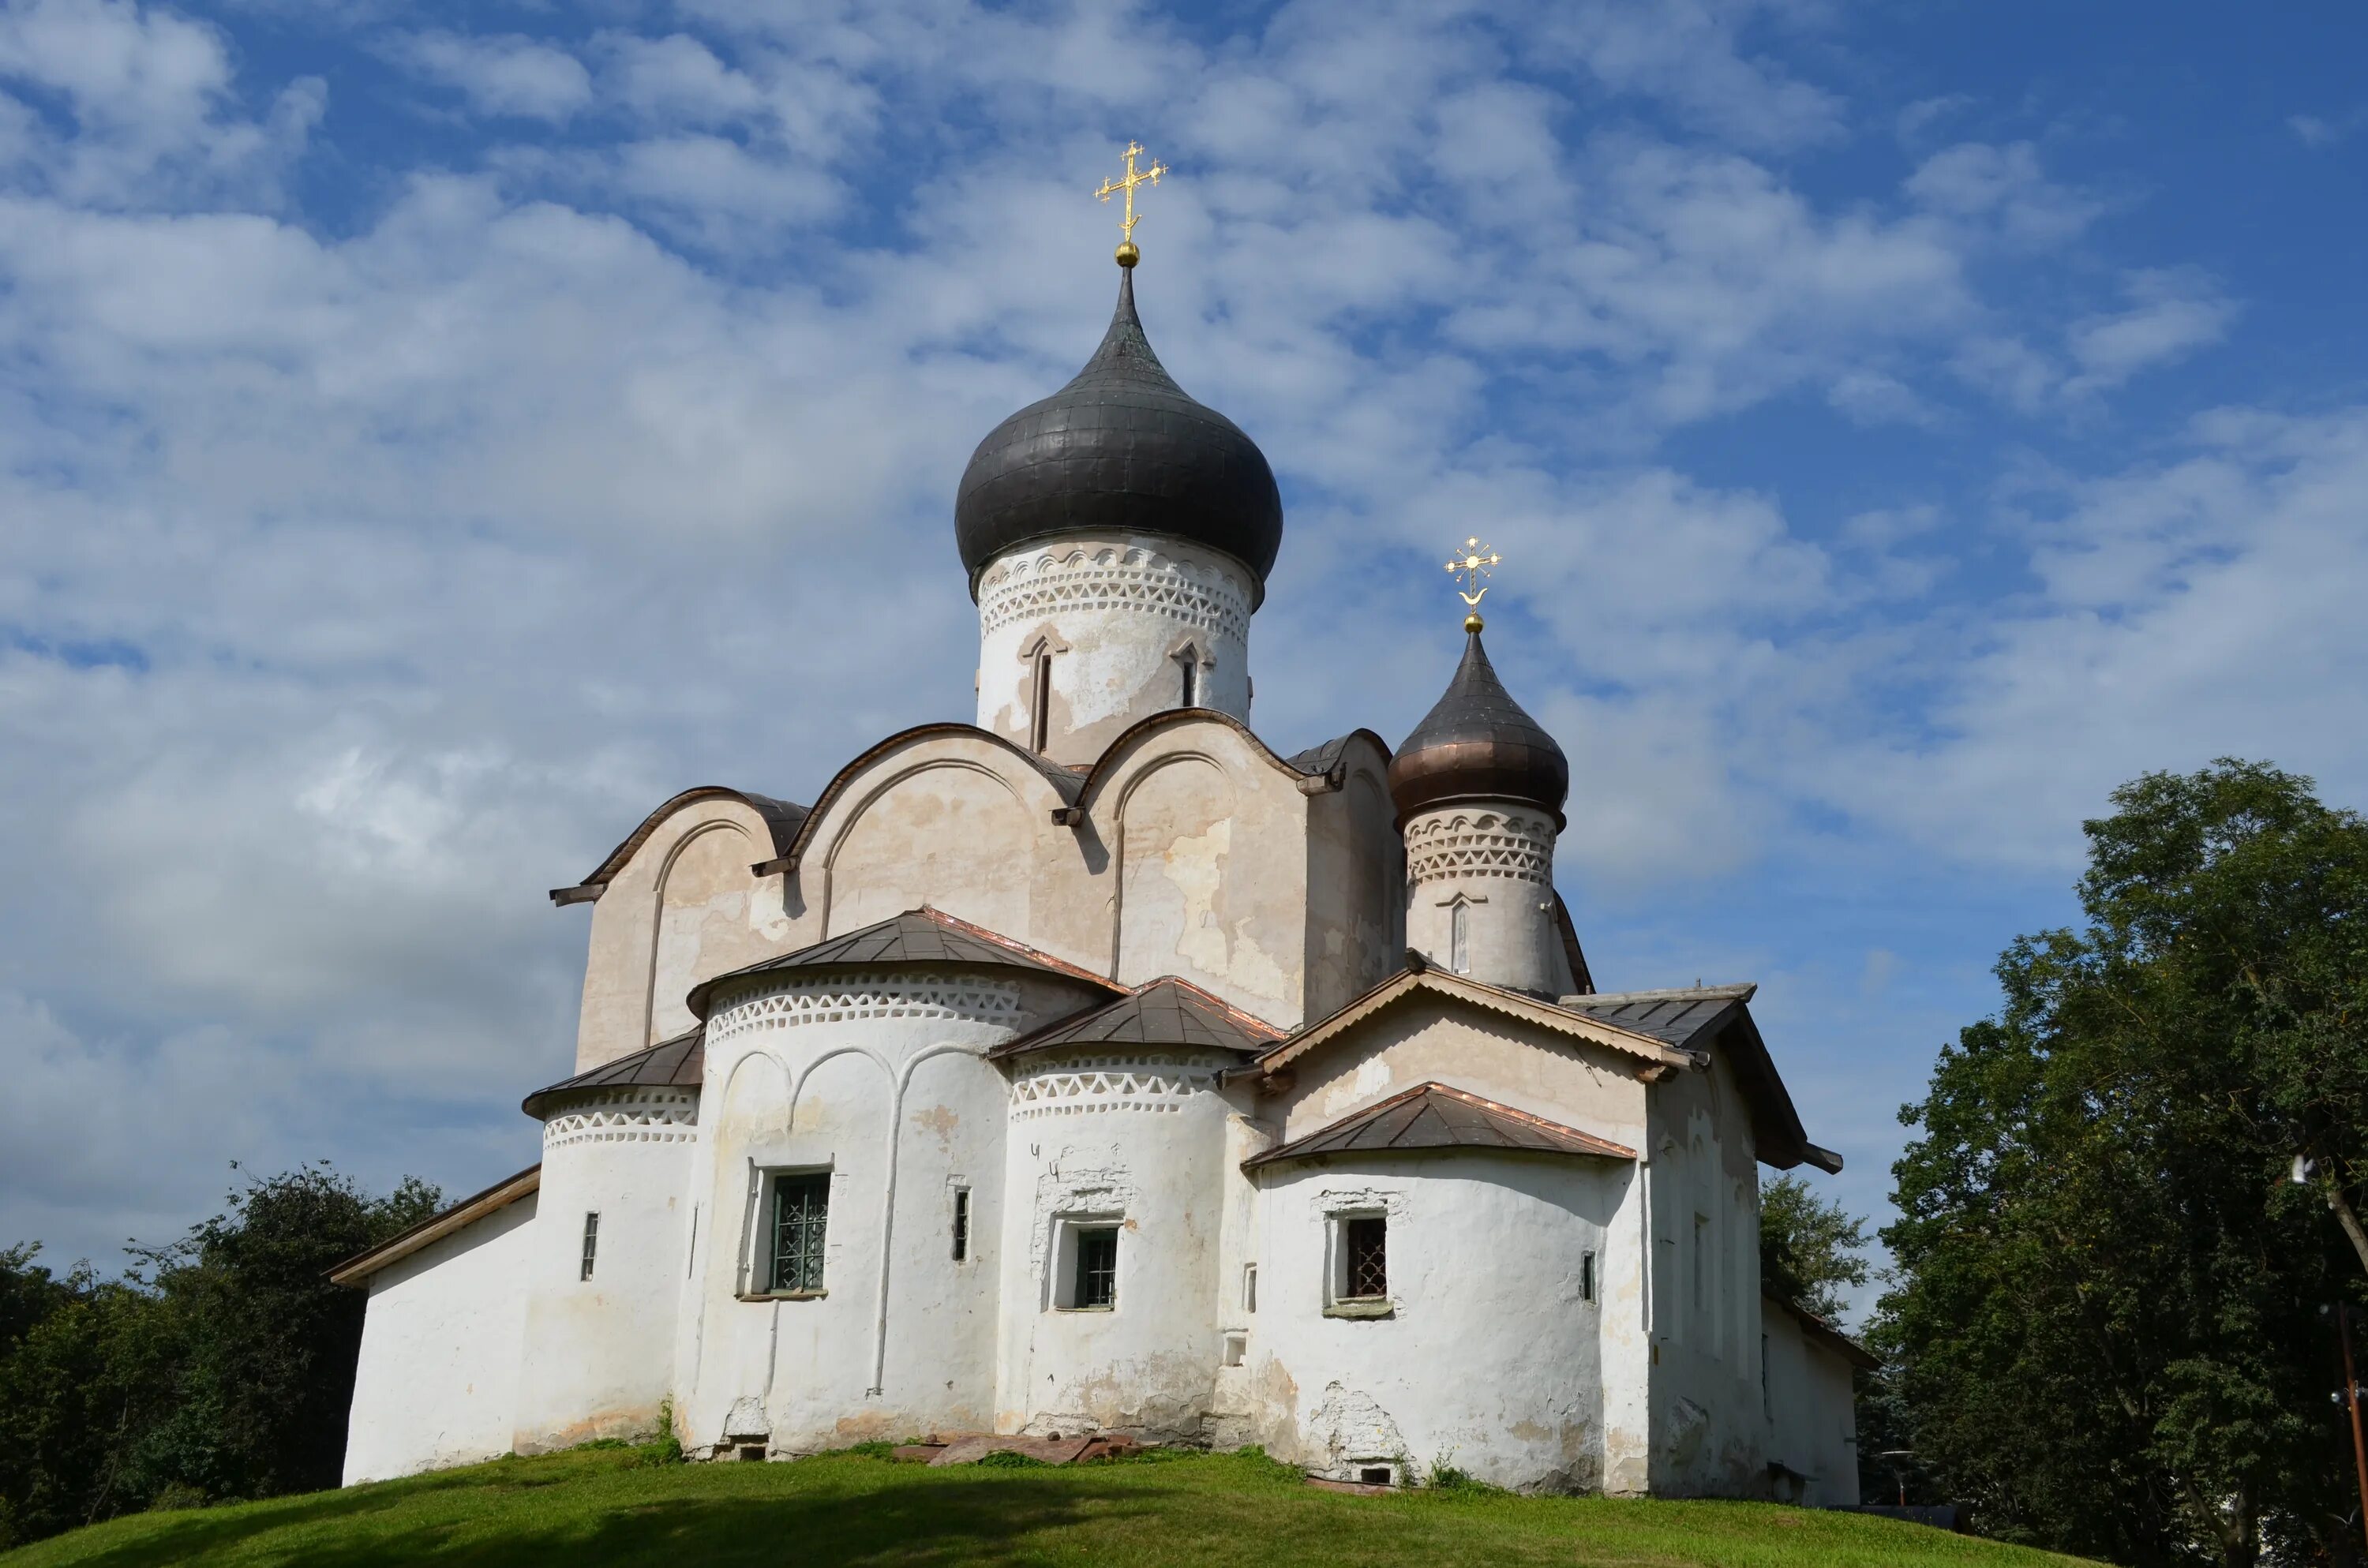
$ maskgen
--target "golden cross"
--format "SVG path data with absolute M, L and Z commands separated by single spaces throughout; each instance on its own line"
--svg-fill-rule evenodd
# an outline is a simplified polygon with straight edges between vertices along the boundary
M 1134 190 L 1138 185 L 1146 183 L 1156 186 L 1167 168 L 1156 161 L 1147 171 L 1137 172 L 1136 160 L 1144 151 L 1140 144 L 1131 141 L 1125 150 L 1126 174 L 1122 179 L 1106 180 L 1095 194 L 1105 205 L 1114 194 L 1124 193 L 1124 213 L 1121 223 L 1122 242 L 1116 254 L 1121 266 L 1132 267 L 1140 255 L 1132 239 L 1132 230 L 1139 220 L 1134 209 Z
M 1501 555 L 1482 546 L 1476 538 L 1468 538 L 1455 557 L 1445 563 L 1446 570 L 1460 579 L 1459 596 L 1468 607 L 1476 608 L 1488 589 L 1485 584 L 1471 591 L 1475 584 L 1490 575 L 1490 568 L 1501 562 Z

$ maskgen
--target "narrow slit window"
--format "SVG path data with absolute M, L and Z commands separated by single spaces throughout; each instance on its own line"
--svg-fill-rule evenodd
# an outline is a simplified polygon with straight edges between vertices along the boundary
M 1030 749 L 1040 754 L 1047 748 L 1049 738 L 1052 653 L 1048 649 L 1040 647 L 1032 661 Z
M 1345 1220 L 1342 1226 L 1345 1269 L 1344 1301 L 1367 1301 L 1385 1298 L 1388 1294 L 1386 1259 L 1386 1218 L 1382 1216 L 1360 1216 Z
M 951 1233 L 951 1257 L 956 1262 L 967 1261 L 970 1255 L 971 1195 L 968 1187 L 958 1187 L 953 1190 Z
M 1596 1285 L 1597 1254 L 1592 1251 L 1587 1251 L 1583 1253 L 1580 1275 L 1580 1293 L 1583 1301 L 1593 1302 L 1596 1299 Z
M 587 1281 L 594 1278 L 599 1218 L 598 1211 L 586 1211 L 582 1238 L 579 1281 Z
M 1258 1309 L 1258 1265 L 1245 1265 L 1243 1275 L 1242 1307 L 1246 1313 L 1255 1314 Z
M 1708 1217 L 1698 1213 L 1694 1218 L 1692 1235 L 1692 1266 L 1691 1271 L 1691 1304 L 1698 1312 L 1706 1306 L 1708 1267 L 1708 1234 L 1710 1222 Z
M 1076 1272 L 1073 1304 L 1079 1308 L 1114 1308 L 1119 1230 L 1114 1226 L 1079 1227 L 1076 1238 Z
M 1469 973 L 1469 904 L 1460 901 L 1452 905 L 1451 913 L 1451 969 L 1457 973 Z
M 771 1266 L 768 1289 L 776 1293 L 803 1293 L 823 1290 L 828 1199 L 828 1175 L 825 1173 L 777 1176 L 774 1185 Z

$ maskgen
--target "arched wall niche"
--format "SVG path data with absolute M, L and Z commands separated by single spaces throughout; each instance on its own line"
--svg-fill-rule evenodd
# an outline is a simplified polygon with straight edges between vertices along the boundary
M 650 989 L 645 1009 L 643 1043 L 653 1044 L 685 1032 L 697 1023 L 684 1001 L 697 981 L 748 960 L 733 956 L 747 946 L 756 883 L 749 869 L 756 858 L 757 842 L 735 821 L 713 820 L 694 824 L 666 854 L 653 903 L 649 963 Z
M 1134 984 L 1166 974 L 1178 975 L 1269 1016 L 1296 996 L 1289 949 L 1255 928 L 1257 869 L 1249 841 L 1255 835 L 1242 819 L 1240 793 L 1224 763 L 1203 750 L 1180 750 L 1160 756 L 1125 782 L 1119 801 L 1120 880 L 1114 973 L 1122 983 Z
M 935 757 L 909 764 L 881 781 L 849 806 L 824 857 L 826 904 L 821 940 L 926 904 L 1009 936 L 1024 939 L 1029 933 L 1030 869 L 1038 855 L 1037 821 L 1010 779 L 996 767 L 970 757 Z

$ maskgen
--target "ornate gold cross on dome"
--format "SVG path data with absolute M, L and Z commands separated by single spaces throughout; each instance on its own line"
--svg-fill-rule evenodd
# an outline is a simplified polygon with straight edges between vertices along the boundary
M 1459 597 L 1474 613 L 1467 616 L 1465 627 L 1468 631 L 1481 631 L 1481 619 L 1475 610 L 1488 590 L 1484 580 L 1491 575 L 1491 568 L 1502 562 L 1500 554 L 1482 545 L 1475 536 L 1467 539 L 1455 556 L 1445 563 L 1445 569 L 1459 579 Z
M 1105 181 L 1095 194 L 1105 205 L 1114 194 L 1124 193 L 1124 212 L 1121 222 L 1122 244 L 1116 250 L 1116 259 L 1121 267 L 1133 267 L 1139 258 L 1139 251 L 1132 240 L 1132 230 L 1139 220 L 1134 209 L 1134 193 L 1136 186 L 1147 183 L 1156 187 L 1167 167 L 1155 161 L 1148 170 L 1138 172 L 1135 161 L 1144 151 L 1140 144 L 1131 141 L 1124 152 L 1126 173 L 1123 178 Z

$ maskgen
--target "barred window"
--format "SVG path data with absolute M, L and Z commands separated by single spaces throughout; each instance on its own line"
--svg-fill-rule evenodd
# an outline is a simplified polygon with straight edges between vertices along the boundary
M 780 1176 L 774 1181 L 772 1256 L 768 1290 L 790 1293 L 819 1291 L 824 1286 L 824 1253 L 827 1218 L 829 1177 L 826 1172 Z
M 1079 1227 L 1076 1238 L 1076 1278 L 1073 1305 L 1083 1308 L 1114 1307 L 1119 1230 L 1114 1226 Z
M 594 1277 L 599 1215 L 597 1211 L 586 1211 L 582 1239 L 579 1281 L 588 1281 Z
M 1386 1219 L 1382 1216 L 1361 1216 L 1346 1219 L 1341 1225 L 1345 1261 L 1343 1300 L 1369 1300 L 1383 1298 L 1388 1294 L 1386 1265 Z
M 955 1262 L 968 1261 L 970 1250 L 971 1194 L 968 1187 L 955 1187 L 953 1193 L 951 1244 L 951 1256 Z

